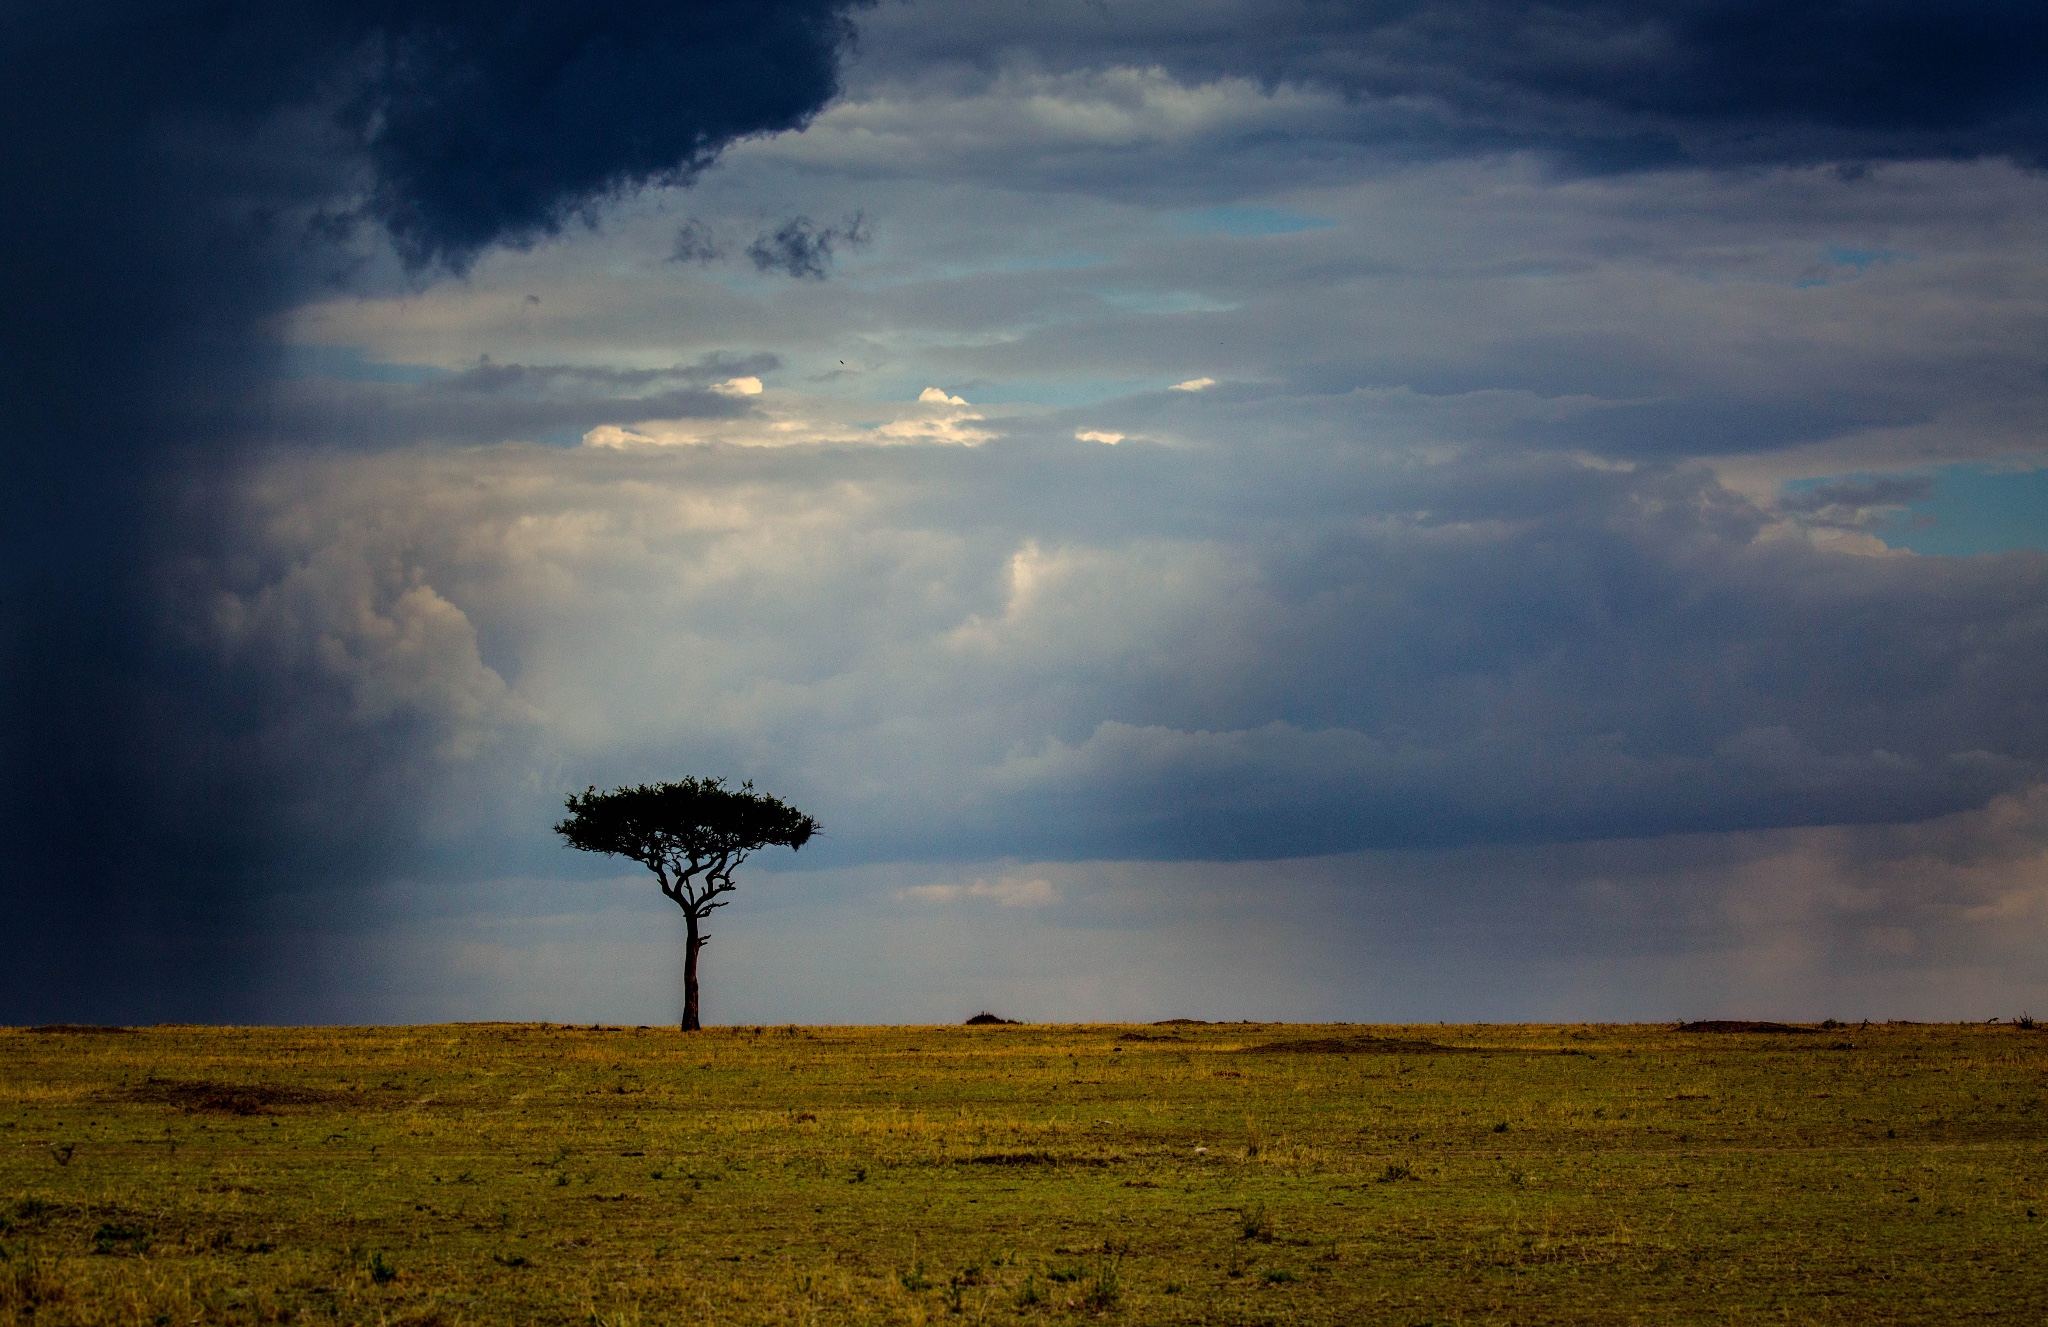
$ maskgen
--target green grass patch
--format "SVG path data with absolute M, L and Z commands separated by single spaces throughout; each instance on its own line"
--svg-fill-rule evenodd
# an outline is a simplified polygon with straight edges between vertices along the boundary
M 2048 1321 L 2048 1035 L 2023 1026 L 1295 1027 L 1180 1023 L 1139 1027 L 637 1029 L 509 1025 L 352 1029 L 0 1029 L 0 1325 L 176 1323 L 1044 1323 L 1073 1319 L 1171 1323 Z

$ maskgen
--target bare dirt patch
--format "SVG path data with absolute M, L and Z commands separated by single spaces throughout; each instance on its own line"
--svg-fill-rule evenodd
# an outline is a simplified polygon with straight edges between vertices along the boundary
M 178 1080 L 151 1078 L 143 1083 L 108 1094 L 116 1099 L 141 1103 L 174 1106 L 187 1113 L 213 1113 L 245 1116 L 272 1113 L 279 1107 L 330 1105 L 341 1103 L 363 1104 L 362 1094 L 273 1084 L 228 1083 L 210 1080 Z
M 1047 1151 L 1028 1151 L 984 1154 L 956 1159 L 954 1164 L 1006 1166 L 1063 1166 L 1105 1167 L 1112 1163 L 1106 1158 L 1077 1156 L 1063 1156 Z
M 1245 1048 L 1243 1053 L 1256 1054 L 1296 1053 L 1303 1054 L 1455 1054 L 1476 1053 L 1478 1048 L 1449 1046 L 1429 1041 L 1364 1036 L 1360 1037 L 1338 1037 L 1267 1043 Z

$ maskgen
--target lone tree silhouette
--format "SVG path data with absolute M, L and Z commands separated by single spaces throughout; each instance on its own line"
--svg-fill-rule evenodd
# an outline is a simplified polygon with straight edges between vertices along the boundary
M 657 876 L 663 893 L 681 907 L 687 920 L 682 1031 L 699 1030 L 699 952 L 707 940 L 700 923 L 735 889 L 731 875 L 754 851 L 769 846 L 802 847 L 819 828 L 815 820 L 771 796 L 755 792 L 750 780 L 731 790 L 722 778 L 686 777 L 680 781 L 618 788 L 601 794 L 594 786 L 565 800 L 570 815 L 554 827 L 572 848 L 620 856 L 640 862 Z

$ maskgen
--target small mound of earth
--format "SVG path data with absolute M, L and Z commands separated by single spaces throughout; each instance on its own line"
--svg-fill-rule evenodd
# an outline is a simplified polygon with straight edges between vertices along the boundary
M 1112 1163 L 1106 1158 L 1082 1156 L 1062 1156 L 1046 1151 L 994 1153 L 955 1158 L 955 1164 L 964 1165 L 1025 1166 L 1074 1166 L 1105 1167 Z
M 965 1020 L 964 1025 L 970 1026 L 993 1025 L 1019 1025 L 1022 1021 L 1002 1017 L 987 1011 L 983 1011 Z
M 1362 1037 L 1313 1039 L 1262 1044 L 1246 1048 L 1244 1053 L 1371 1054 L 1451 1054 L 1474 1053 L 1478 1048 L 1448 1046 L 1428 1041 L 1373 1037 Z
M 1695 1033 L 1753 1033 L 1809 1035 L 1813 1033 L 1815 1029 L 1766 1021 L 1726 1020 L 1706 1020 L 1682 1024 L 1677 1031 Z
M 175 1106 L 187 1113 L 211 1113 L 241 1115 L 265 1114 L 280 1106 L 309 1106 L 361 1099 L 351 1094 L 318 1089 L 266 1084 L 236 1084 L 205 1080 L 173 1080 L 153 1079 L 111 1095 L 127 1101 Z

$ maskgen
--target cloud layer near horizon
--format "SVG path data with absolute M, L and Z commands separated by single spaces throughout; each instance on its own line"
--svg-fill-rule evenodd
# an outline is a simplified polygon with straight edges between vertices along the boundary
M 247 759 L 274 751 L 284 780 L 316 744 L 343 781 L 305 785 L 324 817 L 364 796 L 495 808 L 505 791 L 450 782 L 460 768 L 555 775 L 517 813 L 539 826 L 557 783 L 652 778 L 681 758 L 771 782 L 834 825 L 832 855 L 1240 857 L 1926 819 L 2041 781 L 2048 744 L 2032 664 L 2047 644 L 2048 554 L 1945 559 L 1853 557 L 1815 547 L 1696 467 L 1602 467 L 1544 454 L 1390 455 L 1269 445 L 1248 450 L 1055 440 L 891 447 L 492 448 L 278 461 L 244 494 L 251 576 L 196 565 L 177 618 L 277 715 Z
M 2040 950 L 2048 935 L 2048 810 L 2039 791 L 1912 826 L 1831 827 L 1555 845 L 1355 854 L 1270 862 L 978 861 L 755 872 L 707 954 L 707 1019 L 723 1023 L 955 1021 L 966 1006 L 1039 1021 L 1183 1017 L 1374 1021 L 1652 1021 L 1709 1016 L 1819 1019 L 2009 1017 L 2041 1006 Z M 272 956 L 266 998 L 279 1017 L 349 1020 L 516 1018 L 635 1022 L 667 1019 L 678 1005 L 673 957 L 681 920 L 650 908 L 648 881 L 637 873 L 566 889 L 556 877 L 495 878 L 423 892 L 404 881 L 334 899 L 303 891 L 275 898 L 265 933 Z

